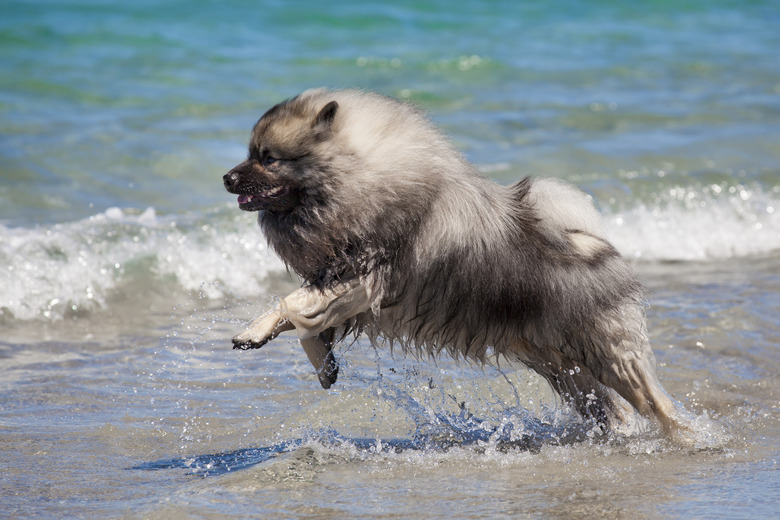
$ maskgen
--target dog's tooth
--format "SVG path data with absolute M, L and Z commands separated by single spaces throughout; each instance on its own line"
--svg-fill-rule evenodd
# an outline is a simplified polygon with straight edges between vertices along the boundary
M 261 194 L 264 197 L 274 197 L 278 195 L 282 191 L 282 187 L 278 185 L 278 187 L 271 188 L 263 191 Z

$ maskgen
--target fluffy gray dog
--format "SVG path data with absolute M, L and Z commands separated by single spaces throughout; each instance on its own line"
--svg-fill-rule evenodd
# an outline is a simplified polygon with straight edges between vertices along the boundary
M 258 348 L 282 332 L 294 328 L 325 389 L 336 381 L 338 367 L 331 350 L 334 342 L 352 333 L 366 332 L 373 340 L 380 336 L 407 349 L 484 361 L 497 354 L 520 361 L 543 376 L 559 394 L 582 414 L 609 429 L 625 424 L 634 415 L 631 405 L 645 417 L 655 417 L 668 435 L 685 428 L 676 404 L 667 396 L 656 378 L 654 357 L 646 334 L 643 287 L 625 261 L 603 235 L 599 216 L 586 195 L 560 180 L 527 178 L 506 187 L 485 178 L 413 106 L 376 94 L 359 91 L 316 89 L 276 105 L 263 115 L 252 131 L 248 159 L 223 176 L 226 190 L 237 195 L 240 209 L 259 212 L 259 222 L 272 248 L 304 281 L 303 286 L 279 302 L 276 307 L 252 322 L 247 330 L 232 339 L 236 349 Z

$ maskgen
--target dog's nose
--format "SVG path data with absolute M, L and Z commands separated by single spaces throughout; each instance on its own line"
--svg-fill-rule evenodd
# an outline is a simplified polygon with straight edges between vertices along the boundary
M 223 176 L 223 181 L 225 188 L 229 191 L 234 187 L 235 187 L 238 182 L 238 174 L 232 170 Z

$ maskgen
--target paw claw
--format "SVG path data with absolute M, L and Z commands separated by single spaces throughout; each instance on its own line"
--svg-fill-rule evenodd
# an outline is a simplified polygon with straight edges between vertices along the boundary
M 336 365 L 335 368 L 325 369 L 317 374 L 320 382 L 323 389 L 328 389 L 336 382 L 338 374 L 338 365 Z
M 243 350 L 258 349 L 265 345 L 269 340 L 258 342 L 251 340 L 246 340 L 237 338 L 233 338 L 233 349 L 238 350 Z

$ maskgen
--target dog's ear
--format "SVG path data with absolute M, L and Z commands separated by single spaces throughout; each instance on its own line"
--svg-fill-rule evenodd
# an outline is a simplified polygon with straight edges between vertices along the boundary
M 315 119 L 313 127 L 318 127 L 322 129 L 329 129 L 335 117 L 339 104 L 334 100 L 325 105 L 321 110 Z

